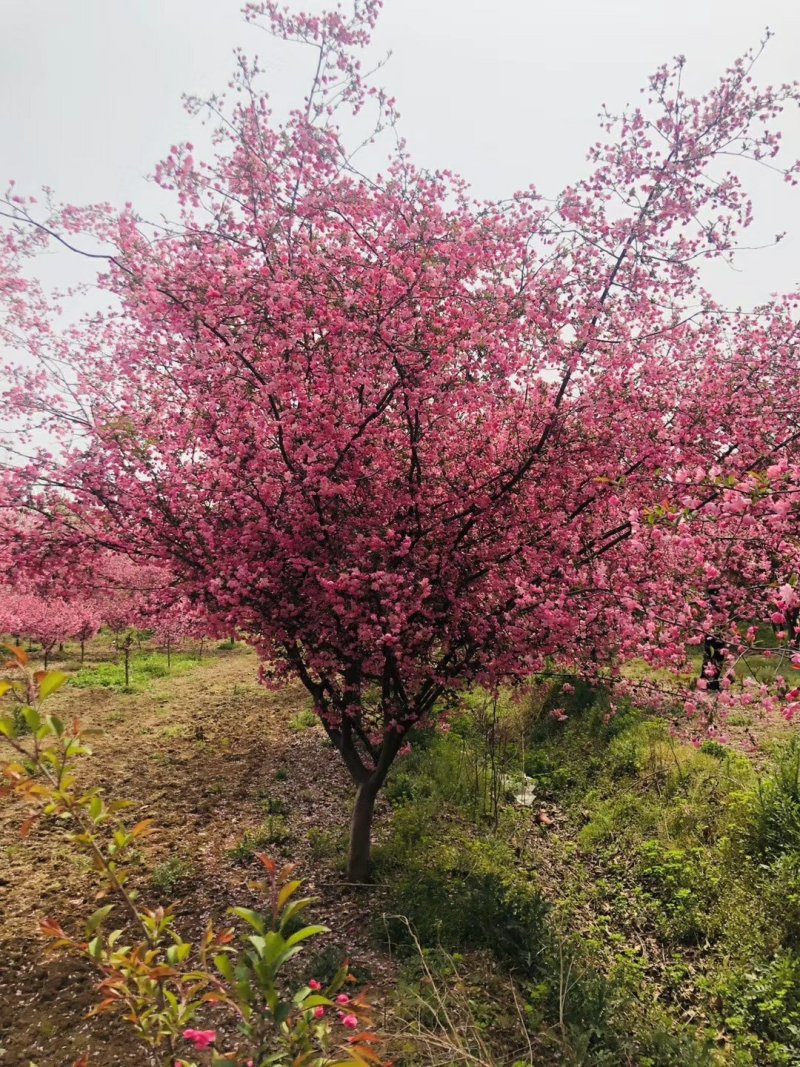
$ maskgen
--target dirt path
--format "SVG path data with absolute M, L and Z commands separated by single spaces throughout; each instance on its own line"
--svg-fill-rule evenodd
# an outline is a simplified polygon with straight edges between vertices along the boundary
M 350 784 L 337 757 L 318 726 L 304 726 L 300 712 L 311 710 L 307 696 L 298 685 L 270 693 L 258 683 L 256 659 L 248 650 L 217 651 L 188 672 L 154 681 L 144 692 L 128 694 L 68 687 L 52 699 L 51 709 L 102 730 L 85 765 L 86 781 L 100 783 L 110 796 L 136 801 L 135 817 L 152 816 L 161 830 L 145 845 L 135 879 L 144 900 L 153 904 L 179 898 L 177 910 L 185 937 L 196 934 L 211 917 L 220 922 L 231 904 L 258 906 L 247 882 L 254 872 L 244 855 L 229 855 L 248 833 L 261 836 L 261 849 L 299 863 L 309 891 L 321 899 L 313 917 L 333 927 L 314 965 L 321 969 L 342 956 L 346 944 L 357 974 L 359 965 L 372 982 L 383 983 L 391 966 L 370 948 L 363 921 L 366 901 L 344 887 L 331 859 L 341 847 L 351 798 Z M 95 905 L 86 861 L 66 848 L 58 831 L 41 824 L 26 841 L 19 838 L 20 807 L 7 801 L 0 806 L 0 1066 L 21 1067 L 33 1058 L 39 1067 L 68 1067 L 79 1054 L 89 1051 L 91 1067 L 141 1066 L 141 1053 L 127 1046 L 125 1024 L 105 1017 L 87 1021 L 84 1014 L 94 1002 L 93 976 L 85 966 L 63 956 L 46 956 L 38 930 L 39 921 L 49 914 L 77 933 Z M 181 873 L 171 894 L 153 883 L 152 870 L 171 859 Z

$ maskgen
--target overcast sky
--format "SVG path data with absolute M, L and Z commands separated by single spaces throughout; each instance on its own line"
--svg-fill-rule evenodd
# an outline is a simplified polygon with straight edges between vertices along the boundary
M 532 183 L 549 196 L 583 173 L 585 150 L 597 135 L 596 114 L 602 102 L 616 109 L 634 98 L 652 69 L 680 52 L 687 56 L 686 86 L 701 91 L 739 53 L 758 42 L 767 24 L 776 33 L 756 71 L 763 82 L 800 78 L 800 0 L 561 0 L 386 0 L 375 41 L 376 54 L 391 48 L 393 54 L 380 79 L 397 98 L 402 130 L 419 165 L 454 169 L 468 178 L 480 196 L 499 197 Z M 265 57 L 268 85 L 282 105 L 305 85 L 306 59 L 298 46 L 279 45 L 241 21 L 238 0 L 0 0 L 0 185 L 11 176 L 26 193 L 49 183 L 61 199 L 77 202 L 132 200 L 146 215 L 155 202 L 144 178 L 172 142 L 182 139 L 203 143 L 197 124 L 181 110 L 181 92 L 208 93 L 225 87 L 235 44 Z M 791 234 L 778 249 L 744 256 L 740 271 L 715 274 L 718 293 L 730 303 L 752 304 L 775 290 L 791 289 L 800 279 L 800 190 L 790 191 L 756 174 L 758 239 L 786 229 Z M 800 124 L 796 113 L 786 120 L 787 140 L 800 155 Z

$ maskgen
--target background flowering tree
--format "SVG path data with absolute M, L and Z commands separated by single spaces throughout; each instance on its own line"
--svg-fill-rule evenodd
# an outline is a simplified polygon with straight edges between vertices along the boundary
M 28 351 L 5 397 L 20 424 L 45 426 L 59 447 L 14 460 L 3 489 L 16 508 L 33 508 L 49 520 L 12 548 L 22 567 L 55 543 L 66 558 L 81 545 L 131 554 L 166 570 L 183 595 L 221 625 L 247 634 L 263 659 L 265 680 L 300 677 L 357 787 L 349 865 L 351 879 L 367 878 L 374 800 L 408 732 L 458 685 L 523 678 L 553 656 L 574 664 L 636 653 L 679 665 L 687 639 L 774 602 L 795 524 L 799 440 L 796 300 L 787 296 L 749 315 L 731 316 L 700 286 L 698 264 L 731 254 L 752 210 L 738 176 L 742 160 L 768 164 L 793 182 L 798 165 L 779 163 L 778 116 L 799 98 L 796 86 L 760 89 L 751 81 L 752 54 L 736 62 L 704 98 L 689 97 L 681 87 L 683 60 L 655 72 L 642 107 L 604 119 L 605 139 L 591 150 L 591 175 L 547 205 L 530 189 L 502 203 L 475 202 L 457 176 L 417 170 L 400 143 L 380 173 L 362 173 L 339 123 L 374 113 L 374 133 L 395 124 L 394 104 L 361 77 L 357 56 L 378 17 L 378 0 L 356 0 L 353 15 L 291 16 L 271 2 L 249 3 L 246 17 L 314 50 L 317 62 L 308 97 L 282 124 L 272 118 L 256 65 L 239 55 L 234 99 L 190 103 L 220 119 L 214 158 L 198 161 L 190 144 L 176 146 L 156 171 L 156 180 L 177 198 L 179 219 L 155 231 L 132 210 L 54 208 L 48 218 L 12 190 L 4 203 L 5 337 Z M 115 301 L 114 312 L 61 332 L 54 331 L 45 295 L 23 272 L 26 259 L 51 238 L 80 249 L 84 232 L 104 242 L 102 285 Z

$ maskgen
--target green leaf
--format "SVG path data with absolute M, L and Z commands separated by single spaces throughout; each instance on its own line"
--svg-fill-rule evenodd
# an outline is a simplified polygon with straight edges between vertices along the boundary
M 281 928 L 285 927 L 313 902 L 311 898 L 304 898 L 294 901 L 288 905 L 283 914 L 281 920 Z
M 97 909 L 88 920 L 86 924 L 86 929 L 87 933 L 93 934 L 107 917 L 113 909 L 114 905 L 110 904 Z
M 289 899 L 297 890 L 302 884 L 300 880 L 294 880 L 285 884 L 278 895 L 277 904 L 278 910 L 282 911 Z
M 8 738 L 13 738 L 15 735 L 15 724 L 12 718 L 3 716 L 5 717 L 0 717 L 0 734 Z
M 94 937 L 89 943 L 87 947 L 87 952 L 93 959 L 98 960 L 102 957 L 102 943 L 100 937 Z
M 266 938 L 260 935 L 250 935 L 247 940 L 252 944 L 260 958 L 263 958 L 266 946 Z
M 166 954 L 168 962 L 174 966 L 185 961 L 189 955 L 191 948 L 191 943 L 184 942 L 180 944 L 175 944 L 169 947 Z
M 290 1003 L 284 1002 L 279 1002 L 276 1006 L 273 1012 L 273 1015 L 276 1025 L 280 1026 L 282 1024 L 288 1019 L 292 1012 L 294 1006 Z
M 22 717 L 29 729 L 33 732 L 37 731 L 41 725 L 41 720 L 39 714 L 36 709 L 26 704 L 21 710 Z
M 39 683 L 39 697 L 43 700 L 63 686 L 69 680 L 69 676 L 61 671 L 49 671 Z
M 303 987 L 297 992 L 293 998 L 293 1003 L 304 1010 L 309 1010 L 318 1006 L 333 1006 L 333 1000 L 321 994 L 308 992 L 308 987 Z
M 266 929 L 266 925 L 263 917 L 256 912 L 246 908 L 240 907 L 234 907 L 230 909 L 230 913 L 244 920 L 261 935 L 265 934 Z
M 223 978 L 230 982 L 234 981 L 234 971 L 231 959 L 226 954 L 218 954 L 213 957 L 213 962 L 216 968 Z
M 314 925 L 305 927 L 296 932 L 286 939 L 286 945 L 290 948 L 295 946 L 305 939 L 329 932 L 329 928 L 322 925 Z
M 287 947 L 287 941 L 276 931 L 270 931 L 265 938 L 265 945 L 263 950 L 260 954 L 263 959 L 268 966 L 279 966 L 283 955 Z

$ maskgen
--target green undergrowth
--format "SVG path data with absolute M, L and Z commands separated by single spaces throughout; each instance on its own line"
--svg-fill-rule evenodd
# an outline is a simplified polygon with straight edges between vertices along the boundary
M 169 665 L 165 654 L 147 651 L 131 654 L 129 670 L 129 685 L 126 690 L 124 662 L 104 662 L 82 667 L 71 679 L 71 684 L 80 688 L 104 688 L 119 692 L 140 692 L 146 689 L 153 681 L 182 674 L 197 666 L 198 662 L 197 656 L 190 652 L 172 652 Z
M 452 720 L 448 734 L 421 734 L 387 786 L 393 809 L 391 831 L 376 853 L 377 871 L 389 894 L 389 912 L 376 925 L 376 934 L 405 962 L 398 998 L 398 1062 L 426 1063 L 426 1042 L 451 1042 L 449 1062 L 680 1065 L 800 1064 L 800 743 L 776 743 L 760 776 L 745 756 L 712 741 L 697 748 L 674 740 L 667 726 L 626 705 L 613 710 L 604 696 L 579 686 L 568 697 L 544 686 L 527 703 L 507 700 L 486 712 L 486 701 L 474 696 Z M 511 801 L 524 769 L 534 801 L 528 808 Z M 459 1033 L 472 1035 L 463 1047 L 452 1046 L 455 1019 Z M 554 705 L 565 709 L 565 722 L 547 714 Z

